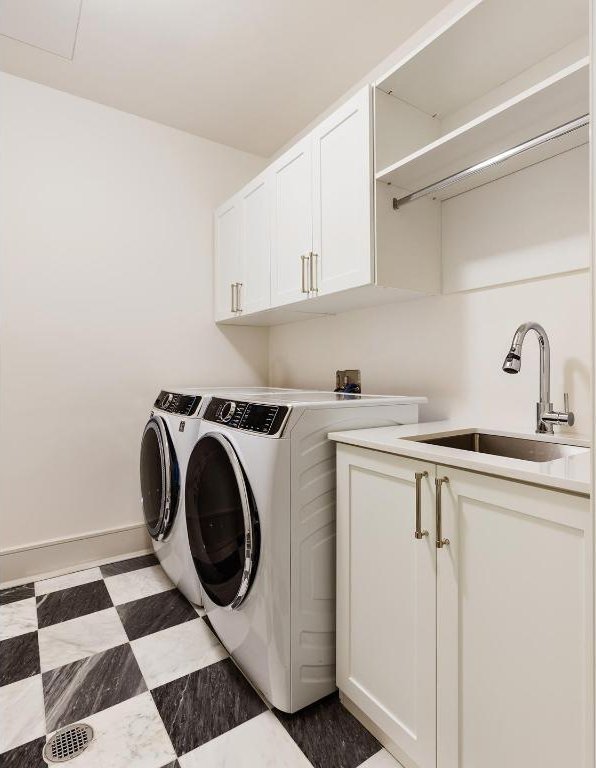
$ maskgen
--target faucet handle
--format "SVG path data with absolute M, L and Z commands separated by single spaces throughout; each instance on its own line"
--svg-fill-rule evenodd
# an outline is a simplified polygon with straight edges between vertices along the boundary
M 569 395 L 566 391 L 564 394 L 564 414 L 566 417 L 565 423 L 570 427 L 574 425 L 575 419 L 574 412 L 570 411 L 569 402 Z
M 544 429 L 538 429 L 539 432 L 548 432 L 552 434 L 552 426 L 548 425 L 558 424 L 556 425 L 565 424 L 571 427 L 575 422 L 575 417 L 573 412 L 569 410 L 569 397 L 568 393 L 564 393 L 564 411 L 556 411 L 552 410 L 552 404 L 549 411 L 542 412 L 541 407 L 541 403 L 537 403 L 538 421 L 544 425 Z

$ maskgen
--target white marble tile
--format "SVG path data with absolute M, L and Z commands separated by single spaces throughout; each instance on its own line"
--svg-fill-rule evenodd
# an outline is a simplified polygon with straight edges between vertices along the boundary
M 198 616 L 202 617 L 206 615 L 206 610 L 202 607 L 194 605 L 195 611 L 197 612 Z
M 114 604 L 118 605 L 152 595 L 173 588 L 173 584 L 159 565 L 156 565 L 105 578 L 105 583 Z
M 179 758 L 180 768 L 256 768 L 313 768 L 310 762 L 271 712 L 265 712 L 236 727 Z
M 38 625 L 37 620 L 36 599 L 33 597 L 0 606 L 0 640 L 6 639 L 29 632 L 35 631 Z
M 160 768 L 175 760 L 176 756 L 170 740 L 150 693 L 147 692 L 85 718 L 84 722 L 88 723 L 94 729 L 94 738 L 89 747 L 74 760 L 73 767 L 80 768 Z
M 79 660 L 129 641 L 115 608 L 110 608 L 40 629 L 38 635 L 41 668 L 42 672 Z
M 102 576 L 99 568 L 91 568 L 35 582 L 35 594 L 39 596 L 64 589 L 89 583 L 95 581 L 100 580 Z
M 36 675 L 0 688 L 0 753 L 30 741 L 45 734 L 45 715 L 42 682 L 41 675 Z
M 131 646 L 143 674 L 146 684 L 151 689 L 221 660 L 227 656 L 226 651 L 204 621 L 198 618 L 141 638 L 131 642 Z
M 388 752 L 384 749 L 381 750 L 361 764 L 358 768 L 402 768 L 401 764 Z

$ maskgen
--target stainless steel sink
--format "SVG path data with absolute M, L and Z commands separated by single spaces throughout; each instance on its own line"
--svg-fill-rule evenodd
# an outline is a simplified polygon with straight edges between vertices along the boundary
M 584 447 L 530 439 L 495 435 L 478 432 L 470 432 L 461 434 L 430 438 L 412 438 L 414 441 L 440 446 L 475 452 L 536 462 L 545 462 L 582 453 L 590 449 Z

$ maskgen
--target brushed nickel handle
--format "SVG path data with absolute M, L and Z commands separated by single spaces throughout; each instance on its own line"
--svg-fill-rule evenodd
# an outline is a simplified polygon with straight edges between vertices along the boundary
M 242 312 L 242 295 L 241 290 L 243 287 L 243 283 L 236 283 L 236 312 Z
M 308 294 L 309 292 L 309 266 L 310 254 L 302 254 L 300 258 L 301 258 L 301 292 Z
M 317 270 L 318 254 L 311 252 L 309 255 L 310 277 L 310 287 L 311 291 L 318 293 L 318 274 Z
M 415 538 L 419 540 L 429 535 L 428 531 L 421 528 L 421 485 L 422 479 L 428 477 L 428 471 L 424 471 L 422 472 L 416 472 L 415 475 L 416 501 L 415 500 L 416 508 L 416 523 Z
M 442 484 L 449 484 L 449 478 L 445 477 L 435 478 L 436 494 L 436 545 L 437 549 L 444 548 L 442 547 L 450 544 L 450 540 L 442 537 L 442 507 L 441 498 Z
M 236 312 L 236 285 L 235 283 L 231 283 L 231 312 L 234 313 Z

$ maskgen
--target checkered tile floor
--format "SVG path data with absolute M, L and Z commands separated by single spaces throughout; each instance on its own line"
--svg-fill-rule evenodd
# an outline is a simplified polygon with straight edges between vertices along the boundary
M 75 768 L 307 768 L 397 768 L 398 764 L 340 704 L 335 694 L 292 716 L 270 709 L 237 669 L 210 628 L 208 620 L 173 587 L 152 554 L 0 591 L 0 768 L 43 768 L 42 749 L 48 735 L 57 729 L 78 721 L 88 722 L 96 735 L 90 747 L 70 763 Z

